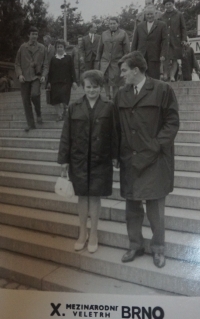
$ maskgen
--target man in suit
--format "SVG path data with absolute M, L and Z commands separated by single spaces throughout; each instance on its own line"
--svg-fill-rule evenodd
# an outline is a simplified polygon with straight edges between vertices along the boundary
M 178 104 L 173 90 L 167 83 L 147 77 L 145 74 L 147 66 L 146 62 L 142 54 L 138 50 L 126 55 L 118 62 L 121 69 L 121 75 L 127 84 L 120 89 L 116 96 L 115 103 L 119 113 L 120 125 L 119 132 L 121 132 L 120 143 L 120 178 L 121 196 L 126 199 L 126 218 L 128 235 L 130 243 L 130 249 L 122 256 L 122 262 L 132 262 L 136 257 L 144 254 L 144 242 L 142 234 L 142 227 L 144 215 L 143 200 L 146 200 L 146 211 L 150 224 L 153 235 L 150 245 L 153 255 L 154 265 L 160 268 L 165 266 L 164 246 L 165 242 L 165 231 L 164 218 L 165 198 L 167 194 L 173 190 L 174 168 L 174 140 L 178 130 L 179 126 Z
M 146 21 L 143 22 L 138 25 L 134 33 L 131 50 L 132 51 L 138 50 L 142 53 L 147 62 L 148 69 L 147 70 L 147 75 L 151 77 L 156 79 L 160 79 L 160 63 L 165 61 L 167 53 L 168 47 L 167 32 L 167 28 L 165 23 L 155 19 L 155 6 L 151 5 L 146 7 L 145 12 Z
M 109 22 L 109 29 L 103 32 L 100 39 L 98 49 L 97 55 L 97 59 L 100 63 L 100 70 L 103 72 L 105 80 L 105 87 L 106 95 L 110 100 L 111 96 L 111 86 L 112 90 L 113 97 L 115 96 L 119 88 L 123 83 L 120 78 L 120 72 L 118 66 L 118 62 L 122 57 L 124 55 L 130 52 L 130 43 L 129 38 L 126 32 L 119 28 L 119 22 L 117 17 L 110 17 Z
M 41 110 L 40 91 L 41 83 L 44 83 L 48 72 L 48 66 L 47 55 L 46 50 L 43 44 L 37 42 L 38 36 L 38 29 L 35 27 L 31 27 L 29 31 L 29 41 L 21 45 L 17 53 L 15 64 L 15 68 L 16 74 L 21 84 L 21 92 L 25 113 L 27 122 L 27 126 L 24 130 L 27 132 L 32 129 L 35 129 L 35 125 L 31 102 L 34 104 L 35 110 L 37 117 L 37 122 L 42 125 Z
M 50 35 L 45 35 L 43 38 L 44 45 L 46 48 L 47 52 L 48 68 L 49 70 L 50 62 L 52 58 L 55 54 L 55 49 L 54 45 L 51 44 L 52 40 Z M 48 75 L 46 78 L 45 88 L 47 87 L 48 79 Z
M 97 27 L 95 23 L 93 23 L 89 25 L 89 34 L 83 37 L 82 40 L 80 47 L 81 58 L 81 62 L 84 62 L 85 64 L 85 70 L 88 71 L 86 70 L 98 69 L 98 64 L 96 60 L 97 50 L 100 37 L 100 36 L 96 34 L 97 30 Z

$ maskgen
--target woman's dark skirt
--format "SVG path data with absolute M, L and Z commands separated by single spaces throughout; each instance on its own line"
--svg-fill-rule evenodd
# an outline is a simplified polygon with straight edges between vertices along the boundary
M 71 91 L 71 86 L 68 84 L 64 83 L 60 82 L 62 83 L 55 83 L 51 84 L 51 91 L 50 95 L 51 105 L 55 105 L 60 103 L 64 103 L 68 105 L 69 103 Z

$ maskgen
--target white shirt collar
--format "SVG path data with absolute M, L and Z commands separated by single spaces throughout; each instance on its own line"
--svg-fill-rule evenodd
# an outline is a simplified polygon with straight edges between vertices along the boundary
M 65 53 L 61 56 L 57 54 L 54 56 L 58 59 L 61 59 L 65 57 L 66 55 L 66 53 Z
M 136 85 L 134 85 L 134 87 L 137 86 L 137 88 L 138 94 L 140 92 L 146 80 L 146 77 L 144 77 L 144 79 Z

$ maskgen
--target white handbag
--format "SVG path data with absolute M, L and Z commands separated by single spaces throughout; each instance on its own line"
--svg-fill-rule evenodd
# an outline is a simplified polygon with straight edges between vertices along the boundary
M 71 198 L 71 197 L 75 196 L 74 189 L 72 183 L 69 179 L 69 177 L 67 173 L 66 172 L 66 177 L 64 177 L 64 172 L 62 172 L 60 178 L 59 176 L 55 185 L 55 193 L 61 196 L 63 196 L 67 198 Z

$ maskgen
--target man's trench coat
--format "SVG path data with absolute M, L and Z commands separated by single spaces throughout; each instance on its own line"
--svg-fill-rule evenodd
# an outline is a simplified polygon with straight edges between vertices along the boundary
M 117 94 L 115 101 L 119 111 L 120 123 L 120 174 L 121 196 L 127 199 L 137 200 L 150 199 L 158 199 L 164 197 L 173 190 L 174 170 L 174 139 L 177 133 L 179 126 L 178 104 L 174 93 L 171 87 L 167 84 L 157 80 L 147 78 L 145 83 L 138 95 L 134 96 L 133 90 L 130 85 L 123 87 Z
M 118 135 L 116 130 L 115 117 L 116 119 L 115 110 L 112 102 L 99 98 L 96 105 L 92 122 L 92 126 L 90 128 L 90 123 L 89 112 L 86 98 L 84 97 L 69 106 L 69 109 L 66 116 L 61 137 L 58 158 L 58 163 L 60 164 L 69 163 L 69 175 L 74 187 L 75 194 L 79 196 L 109 196 L 112 192 L 112 173 L 113 175 L 112 159 L 117 159 L 118 153 Z M 90 138 L 90 131 L 91 133 L 91 141 Z
M 130 52 L 130 42 L 127 34 L 124 30 L 120 29 L 114 32 L 114 35 L 112 35 L 110 29 L 103 32 L 100 38 L 97 53 L 97 58 L 96 58 L 100 63 L 100 70 L 105 74 L 108 70 L 109 80 L 109 85 L 114 86 L 119 86 L 121 85 L 120 72 L 118 65 L 118 61 L 126 54 Z

